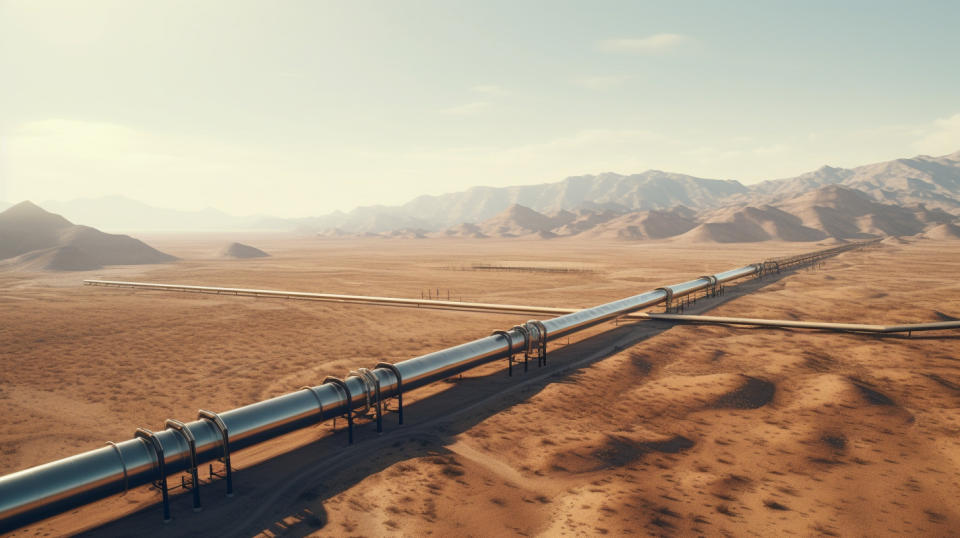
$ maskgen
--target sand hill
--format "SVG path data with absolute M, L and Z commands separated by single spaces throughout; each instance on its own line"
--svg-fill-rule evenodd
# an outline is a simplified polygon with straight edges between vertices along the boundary
M 226 246 L 219 252 L 219 256 L 223 258 L 240 259 L 261 258 L 270 256 L 269 254 L 255 247 L 237 242 L 233 242 Z
M 426 230 L 419 228 L 403 228 L 394 230 L 385 235 L 388 237 L 396 238 L 417 239 L 423 239 L 427 237 Z
M 107 265 L 125 265 L 163 263 L 177 259 L 154 249 L 137 239 L 124 235 L 107 234 L 90 227 L 73 224 L 61 216 L 46 211 L 28 200 L 10 208 L 0 214 L 0 264 L 4 269 L 64 271 L 97 269 Z
M 582 209 L 577 211 L 574 219 L 556 228 L 554 232 L 562 236 L 576 235 L 583 232 L 590 230 L 623 214 L 623 210 L 596 208 L 598 209 Z
M 729 208 L 711 213 L 704 218 L 707 221 L 677 239 L 681 241 L 704 242 L 750 242 L 770 240 L 797 241 L 817 241 L 825 238 L 829 235 L 824 231 L 805 226 L 799 217 L 775 207 L 770 206 L 756 207 L 749 206 L 742 208 Z
M 740 202 L 762 203 L 776 203 L 825 186 L 836 184 L 861 191 L 874 201 L 904 206 L 922 204 L 956 213 L 960 208 L 960 151 L 952 154 L 939 157 L 923 156 L 870 164 L 850 169 L 825 166 L 815 171 L 792 178 L 767 181 L 751 186 L 749 193 L 736 195 L 730 199 Z
M 481 231 L 480 227 L 472 223 L 464 223 L 457 227 L 451 228 L 444 232 L 445 235 L 451 237 L 478 238 L 485 238 L 489 237 Z
M 563 210 L 549 216 L 519 204 L 512 205 L 505 211 L 479 224 L 466 223 L 446 231 L 444 235 L 455 237 L 506 237 L 549 238 L 564 236 L 625 240 L 655 240 L 672 238 L 679 242 L 737 243 L 767 241 L 813 242 L 835 239 L 840 241 L 885 236 L 913 236 L 935 226 L 952 223 L 958 218 L 942 209 L 926 207 L 923 203 L 913 208 L 877 202 L 865 193 L 842 185 L 831 184 L 794 196 L 774 205 L 736 204 L 697 212 L 685 206 L 678 206 L 670 210 L 620 211 L 613 209 L 567 211 Z
M 654 210 L 642 212 L 634 212 L 619 216 L 597 226 L 587 234 L 591 236 L 601 238 L 612 238 L 628 240 L 659 239 L 675 236 L 686 232 L 698 225 L 694 219 L 690 217 L 686 208 L 681 206 L 675 210 L 667 211 Z
M 960 239 L 960 225 L 949 223 L 943 223 L 935 226 L 926 231 L 922 236 L 930 239 L 947 240 L 955 240 Z
M 554 227 L 554 221 L 551 217 L 519 204 L 513 204 L 509 208 L 497 215 L 479 224 L 480 229 L 485 235 L 497 237 L 516 237 L 532 235 L 556 235 L 549 231 Z
M 837 185 L 830 185 L 804 194 L 782 204 L 781 208 L 801 218 L 806 226 L 825 231 L 829 235 L 843 239 L 870 237 L 880 235 L 897 235 L 901 236 L 914 235 L 923 231 L 926 224 L 920 220 L 914 210 L 898 206 L 875 202 L 863 193 L 857 190 Z
M 840 185 L 828 185 L 795 196 L 774 206 L 733 206 L 719 209 L 700 215 L 702 224 L 676 239 L 680 241 L 705 242 L 751 242 L 769 240 L 794 241 L 819 241 L 829 237 L 842 240 L 870 238 L 881 236 L 912 236 L 920 233 L 930 226 L 948 223 L 955 217 L 939 209 L 930 210 L 922 205 L 912 208 L 876 202 L 863 192 Z

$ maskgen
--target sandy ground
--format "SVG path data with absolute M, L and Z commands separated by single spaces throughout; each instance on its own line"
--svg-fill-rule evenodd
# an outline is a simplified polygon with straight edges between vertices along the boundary
M 220 482 L 204 487 L 205 510 L 194 515 L 186 497 L 174 498 L 174 523 L 161 524 L 156 492 L 142 488 L 21 530 L 26 534 L 89 532 L 95 535 L 323 534 L 346 535 L 821 535 L 952 535 L 960 525 L 960 341 L 952 338 L 887 338 L 762 329 L 679 326 L 649 323 L 603 327 L 552 347 L 549 367 L 508 379 L 500 363 L 410 394 L 403 428 L 388 416 L 384 436 L 363 425 L 353 448 L 326 423 L 240 452 L 235 457 L 237 497 L 224 500 Z M 193 419 L 197 408 L 224 410 L 293 390 L 307 382 L 385 360 L 393 362 L 453 345 L 526 320 L 511 316 L 398 309 L 82 287 L 79 280 L 97 277 L 146 281 L 415 297 L 428 288 L 465 300 L 558 306 L 588 306 L 774 256 L 816 249 L 814 244 L 776 243 L 698 247 L 676 245 L 562 241 L 442 240 L 296 240 L 279 237 L 242 238 L 274 256 L 263 260 L 223 261 L 211 257 L 224 238 L 153 237 L 147 243 L 185 260 L 176 264 L 63 274 L 0 274 L 0 410 L 8 420 L 0 432 L 0 474 L 129 438 L 137 425 L 157 429 L 166 418 Z M 960 243 L 925 240 L 840 255 L 819 271 L 803 271 L 746 284 L 722 299 L 699 302 L 696 310 L 721 315 L 877 323 L 939 321 L 937 312 L 960 317 Z M 473 264 L 590 269 L 583 272 L 464 271 Z

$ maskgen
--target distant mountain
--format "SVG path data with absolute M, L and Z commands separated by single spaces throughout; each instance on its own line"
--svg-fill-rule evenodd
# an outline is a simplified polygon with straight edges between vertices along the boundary
M 693 207 L 713 207 L 729 196 L 748 192 L 747 188 L 737 181 L 696 178 L 691 176 L 653 170 L 626 176 L 613 173 L 571 177 L 555 183 L 506 187 L 475 187 L 465 191 L 435 196 L 421 196 L 401 206 L 379 206 L 361 207 L 346 213 L 337 212 L 319 217 L 296 220 L 299 229 L 320 232 L 335 228 L 351 233 L 383 233 L 399 228 L 418 228 L 435 231 L 470 223 L 479 224 L 517 205 L 545 214 L 557 214 L 561 211 L 583 209 L 620 212 L 636 210 L 668 209 L 681 204 Z
M 585 234 L 591 237 L 623 239 L 625 240 L 663 239 L 684 233 L 697 225 L 693 212 L 684 206 L 679 206 L 669 211 L 654 210 L 628 213 L 599 224 L 593 229 Z
M 177 259 L 153 248 L 130 236 L 107 234 L 89 226 L 75 225 L 60 215 L 48 212 L 28 200 L 7 209 L 0 214 L 0 268 L 5 269 L 69 271 L 97 269 L 107 265 L 147 264 L 168 262 Z
M 556 235 L 549 230 L 567 223 L 573 219 L 573 214 L 564 211 L 553 218 L 519 204 L 513 204 L 504 211 L 478 224 L 481 233 L 488 236 L 503 237 L 519 237 L 533 234 L 547 237 Z
M 472 238 L 481 239 L 490 237 L 482 232 L 480 226 L 472 223 L 464 223 L 457 227 L 451 228 L 445 231 L 444 234 L 449 237 Z
M 300 230 L 315 232 L 337 228 L 344 234 L 368 233 L 387 234 L 396 229 L 451 230 L 465 223 L 478 224 L 481 235 L 520 236 L 542 232 L 546 235 L 571 235 L 584 232 L 619 215 L 638 212 L 667 211 L 681 205 L 693 212 L 703 212 L 728 206 L 761 208 L 780 204 L 801 194 L 830 185 L 839 185 L 863 191 L 872 201 L 904 206 L 921 205 L 960 214 L 960 152 L 942 157 L 920 156 L 847 169 L 825 166 L 815 171 L 792 178 L 768 181 L 747 187 L 736 181 L 707 179 L 653 170 L 629 176 L 612 173 L 570 177 L 555 183 L 506 187 L 475 187 L 465 191 L 435 196 L 421 196 L 401 206 L 373 206 L 296 221 Z M 776 213 L 761 215 L 754 211 L 722 226 L 709 226 L 709 236 L 722 236 L 738 225 L 736 236 L 743 236 L 743 230 L 755 224 L 760 230 L 773 229 L 772 236 L 811 237 L 809 230 L 797 229 L 790 231 L 791 225 Z M 518 205 L 546 217 L 564 211 L 573 216 L 565 227 L 545 229 L 546 223 L 520 222 L 535 215 L 503 215 L 504 211 L 518 212 Z M 633 222 L 634 228 L 596 232 L 605 237 L 613 233 L 621 237 L 654 237 Z M 625 219 L 667 218 L 654 212 L 643 217 L 633 216 Z M 762 237 L 763 233 L 754 231 L 753 236 Z M 445 235 L 463 235 L 459 231 Z M 671 231 L 676 222 L 666 226 Z
M 769 240 L 794 241 L 816 241 L 828 238 L 843 240 L 862 239 L 885 236 L 909 236 L 919 234 L 930 228 L 955 221 L 956 217 L 941 210 L 930 210 L 923 206 L 910 207 L 876 202 L 864 192 L 835 184 L 831 184 L 790 198 L 774 206 L 744 207 L 733 206 L 700 214 L 701 224 L 689 232 L 678 237 L 679 241 L 708 242 L 751 242 Z
M 108 196 L 97 198 L 84 198 L 61 202 L 53 201 L 43 202 L 45 207 L 74 221 L 85 222 L 98 228 L 117 231 L 223 231 L 254 228 L 261 222 L 269 222 L 269 217 L 260 216 L 240 217 L 227 214 L 212 208 L 196 211 L 183 211 L 156 207 L 121 196 Z M 292 225 L 281 218 L 280 229 L 291 229 Z
M 808 227 L 834 235 L 824 227 L 831 220 L 829 208 L 817 210 L 824 215 L 821 222 L 803 220 L 799 229 L 791 219 L 769 208 L 777 208 L 800 218 L 783 206 L 801 195 L 834 185 L 863 192 L 869 201 L 930 212 L 941 211 L 960 216 L 960 151 L 940 157 L 920 156 L 846 169 L 826 166 L 796 177 L 762 182 L 748 187 L 734 180 L 716 180 L 654 170 L 628 176 L 612 173 L 569 177 L 558 182 L 506 187 L 479 187 L 436 196 L 421 196 L 398 206 L 368 206 L 306 218 L 281 218 L 264 216 L 236 217 L 216 210 L 180 211 L 159 208 L 121 197 L 76 200 L 62 203 L 52 202 L 48 206 L 67 217 L 112 230 L 202 231 L 251 229 L 295 231 L 329 237 L 353 236 L 414 237 L 437 235 L 471 237 L 541 235 L 545 237 L 576 235 L 590 231 L 593 236 L 629 239 L 669 238 L 674 231 L 691 232 L 701 224 L 711 224 L 693 234 L 704 237 L 813 237 Z M 902 229 L 898 226 L 847 224 L 848 233 L 884 233 L 883 228 Z M 917 219 L 924 223 L 935 217 L 931 214 Z M 890 224 L 888 215 L 877 220 Z
M 357 208 L 349 212 L 337 211 L 323 216 L 294 219 L 274 219 L 270 221 L 259 221 L 260 226 L 272 228 L 278 228 L 282 226 L 299 232 L 320 233 L 327 236 L 334 229 L 347 234 L 365 233 L 388 233 L 400 229 L 440 230 L 442 226 L 413 214 L 409 214 L 403 206 L 368 206 Z
M 516 203 L 499 214 L 478 224 L 466 223 L 435 235 L 472 238 L 503 237 L 550 238 L 568 236 L 602 239 L 633 240 L 672 240 L 684 242 L 734 243 L 772 240 L 806 242 L 829 240 L 840 241 L 888 236 L 914 236 L 926 232 L 926 237 L 950 237 L 960 218 L 939 209 L 930 209 L 922 205 L 910 207 L 880 203 L 858 190 L 833 184 L 794 196 L 774 205 L 733 205 L 696 212 L 682 205 L 670 210 L 632 211 L 621 213 L 609 210 L 580 210 L 573 212 L 563 210 L 551 216 Z
M 556 183 L 495 188 L 491 187 L 475 187 L 463 192 L 434 196 L 421 196 L 402 206 L 411 214 L 447 226 L 465 222 L 477 222 L 488 219 L 512 205 L 519 204 L 545 214 L 552 214 L 562 210 L 580 209 L 588 205 L 595 207 L 611 203 L 614 207 L 629 210 L 668 209 L 680 204 L 698 207 L 716 206 L 724 197 L 747 192 L 747 188 L 737 181 L 698 178 L 686 175 L 652 170 L 643 173 L 625 176 L 616 173 L 570 177 Z
M 850 169 L 837 168 L 825 166 L 815 171 L 792 178 L 767 181 L 751 186 L 748 194 L 738 197 L 743 200 L 775 202 L 824 186 L 838 184 L 862 191 L 877 201 L 902 205 L 924 204 L 929 207 L 938 208 L 953 212 L 960 210 L 960 151 L 953 154 L 939 157 L 921 156 L 866 165 Z

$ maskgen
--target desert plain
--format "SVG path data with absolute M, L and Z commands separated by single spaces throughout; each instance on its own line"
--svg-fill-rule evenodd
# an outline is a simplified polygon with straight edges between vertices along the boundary
M 157 491 L 142 487 L 20 529 L 13 535 L 88 535 L 587 536 L 605 535 L 806 536 L 957 535 L 960 524 L 960 341 L 956 333 L 885 337 L 805 331 L 625 322 L 605 324 L 550 346 L 548 366 L 506 376 L 505 360 L 407 394 L 403 427 L 388 413 L 381 436 L 368 421 L 357 425 L 357 443 L 348 447 L 342 422 L 317 425 L 233 454 L 236 497 L 225 499 L 221 480 L 202 486 L 203 512 L 192 513 L 188 494 L 173 496 L 173 522 L 162 524 Z M 137 426 L 160 430 L 165 419 L 193 420 L 198 408 L 225 411 L 382 361 L 396 362 L 478 338 L 525 321 L 530 317 L 98 288 L 81 285 L 88 278 L 418 298 L 429 290 L 454 300 L 583 308 L 769 258 L 825 248 L 814 242 L 729 244 L 519 239 L 299 239 L 279 234 L 240 238 L 272 254 L 268 259 L 225 260 L 212 255 L 228 238 L 221 236 L 142 236 L 153 246 L 181 259 L 172 263 L 75 272 L 0 272 L 0 475 L 130 438 Z M 687 313 L 879 324 L 936 321 L 960 317 L 960 241 L 886 239 L 876 247 L 840 254 L 815 270 L 803 269 L 733 286 L 723 297 L 698 301 Z M 478 270 L 478 264 L 499 266 L 502 270 Z

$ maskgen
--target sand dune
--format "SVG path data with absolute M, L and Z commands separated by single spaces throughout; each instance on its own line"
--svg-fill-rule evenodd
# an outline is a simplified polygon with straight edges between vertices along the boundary
M 800 217 L 806 226 L 824 231 L 830 235 L 841 238 L 860 238 L 879 235 L 912 235 L 922 232 L 925 225 L 914 211 L 903 207 L 875 202 L 859 191 L 838 185 L 831 185 L 801 195 L 779 205 L 782 209 Z
M 128 265 L 162 263 L 177 259 L 155 249 L 136 239 L 125 235 L 106 234 L 88 226 L 74 225 L 62 217 L 46 211 L 28 201 L 16 205 L 0 214 L 0 268 L 8 270 L 40 270 L 63 271 L 92 270 L 107 265 Z
M 269 257 L 269 254 L 255 247 L 237 242 L 232 242 L 219 251 L 218 256 L 222 258 L 239 259 L 260 258 Z
M 707 217 L 708 221 L 690 232 L 679 237 L 677 241 L 712 242 L 750 242 L 770 240 L 793 241 L 817 241 L 827 237 L 828 233 L 804 225 L 801 218 L 778 208 L 770 206 L 756 207 L 749 206 L 744 208 L 728 208 L 712 213 Z
M 449 229 L 444 232 L 444 235 L 450 237 L 473 238 L 487 238 L 488 236 L 481 231 L 480 227 L 475 224 L 469 223 L 465 223 L 453 228 Z
M 684 215 L 682 208 L 675 211 L 661 211 L 655 210 L 629 213 L 612 219 L 597 226 L 586 235 L 591 237 L 624 239 L 628 240 L 659 239 L 670 237 L 684 233 L 696 226 L 696 221 L 689 217 Z
M 68 534 L 142 507 L 146 510 L 93 530 L 93 535 L 244 535 L 493 536 L 507 535 L 830 536 L 951 536 L 960 523 L 960 444 L 958 438 L 960 379 L 953 339 L 893 338 L 720 327 L 666 326 L 646 323 L 602 326 L 551 344 L 549 366 L 508 377 L 501 361 L 404 395 L 405 425 L 388 413 L 380 436 L 368 418 L 357 421 L 357 443 L 348 447 L 342 419 L 335 434 L 330 423 L 234 453 L 236 497 L 224 499 L 222 480 L 202 486 L 203 512 L 192 513 L 189 494 L 173 495 L 173 523 L 161 523 L 157 491 L 141 488 L 21 530 L 21 534 Z M 159 430 L 166 418 L 193 418 L 198 407 L 224 411 L 384 360 L 394 362 L 456 344 L 527 319 L 496 315 L 368 308 L 334 304 L 120 291 L 78 286 L 61 274 L 4 275 L 0 286 L 0 332 L 4 337 L 0 409 L 9 420 L 0 433 L 0 466 L 7 472 L 128 438 L 137 425 Z M 559 238 L 551 241 L 324 241 L 312 238 L 264 244 L 291 255 L 272 271 L 214 260 L 126 269 L 128 279 L 195 283 L 199 273 L 220 283 L 268 288 L 416 296 L 418 286 L 449 286 L 468 301 L 588 306 L 760 259 L 812 249 L 813 244 L 766 242 L 720 248 Z M 931 321 L 960 316 L 960 282 L 956 278 L 957 242 L 930 239 L 848 253 L 826 261 L 826 268 L 746 281 L 750 294 L 733 287 L 722 298 L 699 301 L 690 311 L 732 316 L 876 323 Z M 598 266 L 594 273 L 539 273 L 534 279 L 495 271 L 450 271 L 451 258 L 466 263 L 483 260 L 530 260 L 545 264 L 590 259 Z M 172 239 L 158 244 L 177 252 L 184 248 Z
M 554 228 L 554 221 L 551 217 L 519 204 L 514 204 L 501 213 L 480 223 L 479 227 L 485 235 L 496 237 L 517 237 L 531 235 L 540 235 L 540 236 Z
M 933 227 L 926 231 L 922 236 L 930 239 L 945 240 L 955 240 L 960 239 L 960 225 L 949 223 L 945 223 Z

